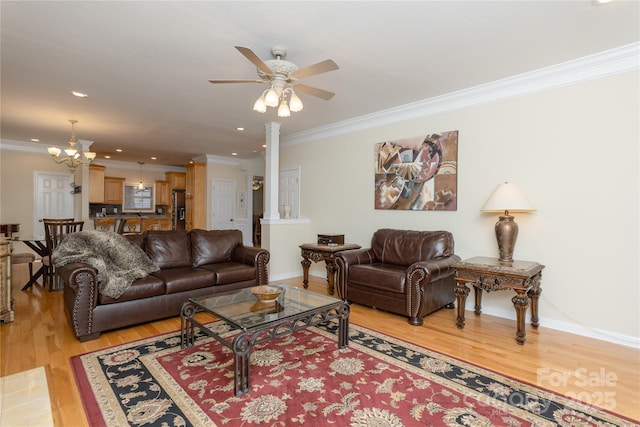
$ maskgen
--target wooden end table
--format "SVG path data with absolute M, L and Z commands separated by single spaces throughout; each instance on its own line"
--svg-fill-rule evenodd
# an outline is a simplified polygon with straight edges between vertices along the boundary
M 326 244 L 321 244 L 309 243 L 300 245 L 301 250 L 301 254 L 303 258 L 301 262 L 303 269 L 303 284 L 305 289 L 308 288 L 308 275 L 311 262 L 324 261 L 326 265 L 328 286 L 328 290 L 330 295 L 334 294 L 336 268 L 335 259 L 335 254 L 341 251 L 353 249 L 361 249 L 360 245 L 348 243 L 334 246 L 330 246 Z
M 522 345 L 526 341 L 525 318 L 527 309 L 531 300 L 531 325 L 535 328 L 539 327 L 538 306 L 539 297 L 542 291 L 540 287 L 541 271 L 546 267 L 536 262 L 515 260 L 508 263 L 500 262 L 497 258 L 483 257 L 475 257 L 454 264 L 456 285 L 455 291 L 457 299 L 457 316 L 456 327 L 463 329 L 465 322 L 465 303 L 470 290 L 466 285 L 470 284 L 474 287 L 475 299 L 475 314 L 480 316 L 481 310 L 482 290 L 487 292 L 511 289 L 518 293 L 512 299 L 516 312 L 517 322 L 517 330 L 516 339 L 517 343 Z

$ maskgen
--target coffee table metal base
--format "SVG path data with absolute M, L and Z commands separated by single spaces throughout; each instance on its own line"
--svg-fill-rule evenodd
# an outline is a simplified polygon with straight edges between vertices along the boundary
M 349 306 L 343 301 L 338 301 L 334 305 L 311 310 L 283 319 L 240 331 L 238 334 L 233 335 L 230 341 L 193 318 L 199 309 L 190 301 L 183 304 L 181 311 L 181 344 L 183 349 L 195 345 L 195 327 L 208 336 L 213 338 L 233 351 L 234 355 L 234 383 L 235 395 L 239 396 L 250 391 L 250 372 L 249 359 L 252 346 L 279 337 L 337 318 L 339 323 L 338 336 L 338 348 L 344 348 L 348 346 L 349 330 Z

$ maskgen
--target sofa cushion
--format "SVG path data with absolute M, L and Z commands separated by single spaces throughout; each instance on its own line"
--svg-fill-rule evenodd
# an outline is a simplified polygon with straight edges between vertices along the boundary
M 373 290 L 378 289 L 384 291 L 405 294 L 406 285 L 406 268 L 402 266 L 394 264 L 357 264 L 349 266 L 349 283 L 363 285 Z
M 172 231 L 150 230 L 145 233 L 145 250 L 147 254 L 161 269 L 183 267 L 191 267 L 192 262 L 191 258 L 190 235 L 185 231 Z
M 245 264 L 230 262 L 223 262 L 225 263 L 210 264 L 200 267 L 200 269 L 204 269 L 215 274 L 215 281 L 216 285 L 220 285 L 256 279 L 256 269 L 252 266 Z
M 212 272 L 201 269 L 198 269 L 190 267 L 179 267 L 177 268 L 167 268 L 153 273 L 154 276 L 160 278 L 165 282 L 166 292 L 168 294 L 176 293 L 215 285 L 215 276 Z
M 194 267 L 198 267 L 203 265 L 231 261 L 231 256 L 233 251 L 238 245 L 242 245 L 242 234 L 240 230 L 206 230 L 196 229 L 190 231 L 190 235 L 192 246 L 192 258 Z
M 150 275 L 143 278 L 135 280 L 124 292 L 119 298 L 115 299 L 99 293 L 99 304 L 108 304 L 140 299 L 160 295 L 164 295 L 166 291 L 164 281 L 160 278 Z
M 428 260 L 451 255 L 453 254 L 453 238 L 451 233 L 446 231 L 420 231 L 385 229 L 380 229 L 374 233 L 372 240 L 372 248 L 378 260 L 385 264 L 395 264 L 404 266 L 408 266 L 416 262 Z
M 138 246 L 143 249 L 144 249 L 144 234 L 143 234 L 137 233 L 139 234 L 124 234 L 122 235 L 126 238 L 132 243 Z

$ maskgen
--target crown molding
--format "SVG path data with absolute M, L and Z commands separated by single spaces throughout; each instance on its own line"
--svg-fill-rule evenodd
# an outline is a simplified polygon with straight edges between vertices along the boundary
M 408 104 L 297 133 L 281 138 L 280 145 L 284 147 L 342 135 L 385 125 L 402 122 L 418 118 L 480 105 L 510 98 L 517 97 L 630 71 L 640 69 L 640 41 L 613 49 L 496 81 Z
M 50 155 L 47 150 L 48 146 L 38 143 L 14 140 L 0 139 L 0 149 L 5 150 L 19 151 L 45 155 L 49 157 Z M 105 159 L 101 158 L 99 159 L 94 159 L 91 163 L 115 168 L 124 169 L 138 170 L 140 167 L 139 163 Z M 183 167 L 179 167 L 163 165 L 158 165 L 150 163 L 144 163 L 144 169 L 148 170 L 163 171 L 170 171 L 183 172 L 187 169 Z M 92 143 L 94 141 L 78 140 L 79 143 Z

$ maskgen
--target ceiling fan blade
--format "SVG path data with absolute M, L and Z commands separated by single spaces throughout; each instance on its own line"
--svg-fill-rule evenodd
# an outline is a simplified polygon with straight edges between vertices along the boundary
M 294 85 L 294 90 L 301 92 L 327 100 L 331 99 L 335 94 L 335 93 L 327 91 L 313 87 L 301 84 Z
M 209 80 L 209 82 L 214 84 L 225 83 L 264 83 L 264 81 L 263 80 L 251 79 L 215 79 L 213 80 Z
M 291 76 L 296 79 L 300 79 L 319 74 L 335 70 L 339 68 L 337 64 L 332 60 L 327 60 L 299 69 L 293 72 Z
M 239 46 L 234 47 L 242 54 L 258 68 L 262 71 L 267 74 L 274 74 L 270 67 L 265 64 L 250 48 Z

